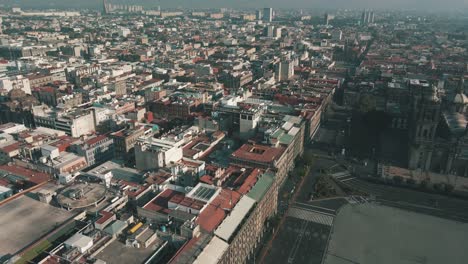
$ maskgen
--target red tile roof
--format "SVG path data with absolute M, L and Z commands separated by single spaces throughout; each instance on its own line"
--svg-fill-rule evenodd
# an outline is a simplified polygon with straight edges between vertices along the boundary
M 233 157 L 238 159 L 255 161 L 265 163 L 270 163 L 280 158 L 283 153 L 285 149 L 281 147 L 276 148 L 262 145 L 257 145 L 245 144 L 242 146 L 232 154 Z
M 113 216 L 114 216 L 114 214 L 106 211 L 101 211 L 100 213 L 101 217 L 95 222 L 98 224 L 103 224 L 107 221 Z
M 70 137 L 70 136 L 65 135 L 60 137 L 59 136 L 59 140 L 50 144 L 50 145 L 58 148 L 60 153 L 64 151 L 74 142 L 78 141 L 80 139 Z
M 258 177 L 262 172 L 260 169 L 256 168 L 250 173 L 248 177 L 243 179 L 243 183 L 241 185 L 237 190 L 239 193 L 243 194 L 247 194 L 257 181 Z
M 10 145 L 5 146 L 1 148 L 0 148 L 3 152 L 8 153 L 15 151 L 19 149 L 21 144 L 20 142 L 16 142 Z
M 180 196 L 180 195 L 184 196 L 184 194 L 170 189 L 167 189 L 158 195 L 152 200 L 146 204 L 143 208 L 148 210 L 155 211 L 167 214 L 168 214 L 172 211 L 168 208 L 168 204 L 169 200 L 175 196 Z
M 101 135 L 97 136 L 86 141 L 86 145 L 87 143 L 90 147 L 91 146 L 107 138 L 107 136 L 105 135 Z
M 51 179 L 51 175 L 44 173 L 28 169 L 14 165 L 0 165 L 0 170 L 4 171 L 17 176 L 24 178 L 27 180 L 36 184 L 39 184 L 50 180 Z
M 161 184 L 168 180 L 168 179 L 172 177 L 172 176 L 170 173 L 162 171 L 157 171 L 159 172 L 151 173 L 144 181 L 150 184 Z
M 212 185 L 214 184 L 213 179 L 213 177 L 209 175 L 202 175 L 204 176 L 200 177 L 200 182 L 206 183 L 207 184 Z
M 240 199 L 241 195 L 237 192 L 226 189 L 223 189 L 213 200 L 210 204 L 207 205 L 197 218 L 196 223 L 203 229 L 208 232 L 211 232 L 217 228 L 221 223 L 227 215 L 230 210 L 235 206 Z

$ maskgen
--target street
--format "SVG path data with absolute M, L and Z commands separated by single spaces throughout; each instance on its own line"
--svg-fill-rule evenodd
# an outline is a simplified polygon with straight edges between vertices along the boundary
M 345 181 L 342 183 L 352 188 L 367 193 L 373 197 L 376 201 L 386 205 L 393 206 L 405 209 L 451 219 L 466 222 L 468 222 L 468 200 L 431 193 L 382 184 L 374 183 L 361 179 L 356 178 L 354 179 Z

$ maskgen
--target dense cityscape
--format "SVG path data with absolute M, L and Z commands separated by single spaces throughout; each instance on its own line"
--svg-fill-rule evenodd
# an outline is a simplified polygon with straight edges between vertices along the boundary
M 260 8 L 256 9 L 213 8 L 203 9 L 148 7 L 141 4 L 101 0 L 98 9 L 33 9 L 0 5 L 0 263 L 118 263 L 201 263 L 310 263 L 325 264 L 468 263 L 468 215 L 468 12 L 435 13 L 416 10 L 342 9 L 322 11 L 303 9 Z

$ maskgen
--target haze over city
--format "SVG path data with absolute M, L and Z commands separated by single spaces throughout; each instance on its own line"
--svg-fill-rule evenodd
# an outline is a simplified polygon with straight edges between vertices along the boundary
M 468 2 L 460 0 L 373 0 L 216 0 L 0 0 L 0 264 L 332 264 L 405 264 L 412 263 L 468 264 Z
M 445 1 L 433 0 L 394 0 L 390 1 L 384 0 L 292 0 L 288 1 L 278 0 L 255 0 L 251 1 L 245 0 L 127 0 L 129 1 L 116 0 L 115 3 L 124 4 L 137 4 L 149 7 L 154 7 L 159 5 L 163 7 L 172 8 L 178 7 L 185 8 L 218 8 L 222 7 L 237 8 L 260 8 L 264 7 L 285 8 L 307 8 L 334 9 L 338 8 L 343 9 L 347 8 L 354 9 L 370 8 L 377 9 L 409 9 L 433 11 L 442 10 L 456 10 L 468 8 L 468 2 L 464 0 L 449 0 Z M 27 8 L 49 8 L 53 7 L 64 8 L 97 8 L 101 7 L 100 1 L 92 0 L 82 0 L 78 1 L 68 0 L 4 0 L 1 4 L 8 6 L 16 5 Z

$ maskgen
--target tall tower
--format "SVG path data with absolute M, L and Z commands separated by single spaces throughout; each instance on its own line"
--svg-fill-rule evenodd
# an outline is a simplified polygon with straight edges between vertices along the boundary
M 261 10 L 257 10 L 256 13 L 256 20 L 262 20 L 262 11 Z
M 411 109 L 409 119 L 410 128 L 409 129 L 409 169 L 420 169 L 424 171 L 430 170 L 436 132 L 441 113 L 441 103 L 436 86 L 431 84 L 426 81 L 418 80 L 409 80 L 409 86 L 412 98 Z
M 263 20 L 266 22 L 272 22 L 273 18 L 273 9 L 271 8 L 264 8 L 263 16 Z
M 367 23 L 368 18 L 368 14 L 367 10 L 364 10 L 361 16 L 361 25 L 366 25 Z
M 103 0 L 103 14 L 108 14 L 109 12 L 107 2 L 107 0 Z

